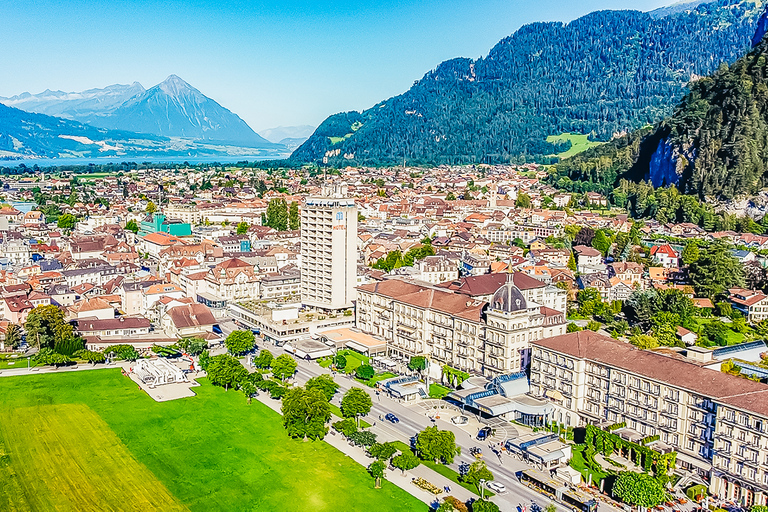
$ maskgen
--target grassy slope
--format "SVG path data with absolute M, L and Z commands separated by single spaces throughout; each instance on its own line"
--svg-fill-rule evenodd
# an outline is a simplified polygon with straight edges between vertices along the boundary
M 600 142 L 588 141 L 588 135 L 577 134 L 573 133 L 564 133 L 559 135 L 549 135 L 546 140 L 551 143 L 569 140 L 571 141 L 571 147 L 569 150 L 553 155 L 563 159 L 568 158 L 601 144 Z
M 380 490 L 374 490 L 372 480 L 363 468 L 324 442 L 305 442 L 289 439 L 285 434 L 278 413 L 255 401 L 249 406 L 241 393 L 214 388 L 203 379 L 195 397 L 163 403 L 154 402 L 118 371 L 97 371 L 0 379 L 0 418 L 17 408 L 64 403 L 86 404 L 107 423 L 136 459 L 145 465 L 176 497 L 193 511 L 267 510 L 272 511 L 314 510 L 319 511 L 357 510 L 363 503 L 367 511 L 401 511 L 424 510 L 424 504 L 387 481 Z M 6 446 L 5 450 L 11 452 L 19 447 Z
M 139 511 L 150 510 L 177 511 L 187 510 L 150 471 L 136 460 L 103 420 L 84 404 L 64 404 L 17 408 L 4 415 L 0 427 L 3 445 L 8 456 L 0 465 L 0 479 L 4 488 L 0 495 L 0 509 L 7 511 L 42 510 L 101 511 L 114 509 Z

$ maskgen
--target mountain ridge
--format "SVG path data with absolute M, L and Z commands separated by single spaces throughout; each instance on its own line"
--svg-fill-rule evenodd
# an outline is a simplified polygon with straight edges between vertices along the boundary
M 29 112 L 55 116 L 101 128 L 151 134 L 166 137 L 181 137 L 209 143 L 218 143 L 265 149 L 278 149 L 278 145 L 271 143 L 257 134 L 237 115 L 205 95 L 176 75 L 172 74 L 162 82 L 146 90 L 138 81 L 128 85 L 116 84 L 102 88 L 70 93 L 47 90 L 37 94 L 24 93 L 8 98 L 0 98 L 0 103 Z
M 546 142 L 547 136 L 567 132 L 590 134 L 593 140 L 608 141 L 616 134 L 656 122 L 669 114 L 675 103 L 686 93 L 687 83 L 716 69 L 720 62 L 733 62 L 748 48 L 754 25 L 762 10 L 762 1 L 718 0 L 657 18 L 638 11 L 597 11 L 567 23 L 542 22 L 526 25 L 494 46 L 483 59 L 455 58 L 437 65 L 404 93 L 380 102 L 363 112 L 345 112 L 329 116 L 291 158 L 303 162 L 327 162 L 332 165 L 401 163 L 404 159 L 413 164 L 531 161 L 547 161 L 549 155 L 568 149 Z

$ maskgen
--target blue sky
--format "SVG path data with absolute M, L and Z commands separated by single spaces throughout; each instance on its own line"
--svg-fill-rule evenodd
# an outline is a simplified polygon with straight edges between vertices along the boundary
M 205 0 L 86 1 L 70 0 L 7 0 L 0 3 L 0 23 L 3 45 L 0 96 L 10 96 L 26 91 L 37 93 L 46 89 L 72 91 L 138 81 L 148 88 L 175 73 L 247 121 L 256 131 L 280 125 L 319 124 L 327 115 L 346 110 L 362 110 L 381 100 L 399 94 L 442 61 L 457 56 L 477 58 L 486 55 L 492 46 L 522 25 L 534 21 L 569 21 L 597 9 L 631 9 L 648 10 L 674 3 L 670 0 L 403 0 L 338 0 L 331 2 L 296 0 L 213 1 Z

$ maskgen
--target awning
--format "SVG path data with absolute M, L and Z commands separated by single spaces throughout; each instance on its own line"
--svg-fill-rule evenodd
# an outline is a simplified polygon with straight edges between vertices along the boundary
M 546 396 L 554 400 L 561 401 L 564 399 L 564 398 L 561 392 L 557 390 L 547 390 L 545 394 L 545 396 Z
M 697 468 L 702 469 L 706 471 L 710 471 L 712 469 L 712 465 L 705 461 L 680 452 L 678 450 L 676 457 L 677 461 L 684 462 Z

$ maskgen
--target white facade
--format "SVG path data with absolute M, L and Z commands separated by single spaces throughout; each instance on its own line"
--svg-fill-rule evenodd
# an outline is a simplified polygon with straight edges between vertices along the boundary
M 353 198 L 308 198 L 301 211 L 301 253 L 302 261 L 301 292 L 302 302 L 306 305 L 323 309 L 339 310 L 352 307 L 355 296 L 357 253 L 357 209 Z

